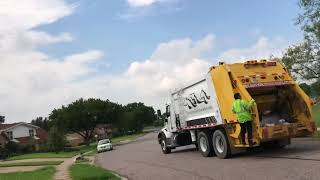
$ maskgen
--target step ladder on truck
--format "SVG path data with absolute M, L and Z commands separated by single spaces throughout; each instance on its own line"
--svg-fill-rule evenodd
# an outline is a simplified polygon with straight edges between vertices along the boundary
M 270 145 L 281 148 L 289 144 L 292 137 L 301 137 L 312 136 L 316 130 L 315 122 L 313 118 L 311 110 L 313 104 L 311 100 L 291 77 L 284 65 L 277 61 L 273 60 L 269 61 L 265 60 L 252 60 L 244 63 L 226 64 L 221 62 L 216 66 L 212 66 L 204 78 L 196 82 L 177 89 L 170 93 L 170 104 L 166 106 L 166 116 L 165 125 L 158 135 L 158 141 L 161 146 L 163 153 L 167 154 L 177 147 L 195 144 L 204 157 L 215 155 L 220 158 L 226 158 L 236 153 L 253 147 Z M 254 98 L 255 103 L 251 111 L 252 117 L 253 145 L 245 145 L 241 143 L 240 138 L 241 127 L 237 120 L 236 115 L 231 111 L 235 93 L 239 93 L 243 99 L 248 102 Z

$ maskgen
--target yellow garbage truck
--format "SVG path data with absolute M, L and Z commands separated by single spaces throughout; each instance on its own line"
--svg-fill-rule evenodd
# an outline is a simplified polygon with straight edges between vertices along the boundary
M 165 126 L 158 134 L 158 141 L 164 154 L 167 154 L 177 147 L 194 144 L 204 157 L 215 155 L 220 158 L 227 158 L 240 151 L 259 146 L 269 145 L 281 148 L 289 144 L 292 137 L 301 137 L 312 136 L 316 130 L 316 126 L 312 114 L 312 101 L 292 78 L 283 64 L 275 60 L 252 60 L 244 63 L 226 64 L 222 62 L 216 66 L 212 66 L 204 77 L 198 81 L 176 89 L 170 92 L 170 102 L 166 107 L 166 114 Z M 255 103 L 251 111 L 252 117 L 253 145 L 241 144 L 240 137 L 241 128 L 236 116 L 232 111 L 232 105 L 235 100 L 233 95 L 238 92 L 248 103 L 251 99 L 255 99 Z

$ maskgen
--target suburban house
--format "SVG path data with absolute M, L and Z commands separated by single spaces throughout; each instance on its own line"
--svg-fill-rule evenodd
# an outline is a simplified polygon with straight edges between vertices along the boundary
M 107 138 L 111 138 L 112 136 L 113 129 L 112 128 L 112 124 L 97 124 L 94 131 L 95 136 L 98 140 Z
M 113 127 L 112 129 L 112 124 L 97 124 L 94 130 L 93 136 L 97 139 L 95 140 L 99 140 L 107 138 L 111 138 L 112 137 Z M 71 133 L 66 135 L 66 138 L 68 142 L 71 146 L 76 146 L 80 145 L 84 143 L 84 138 L 80 135 L 76 133 Z
M 39 127 L 28 123 L 22 122 L 18 122 L 20 123 L 4 124 L 0 124 L 0 146 L 4 147 L 3 146 L 10 141 L 16 142 L 17 143 L 21 145 L 33 145 L 35 151 L 39 150 L 39 144 L 44 143 L 47 141 L 48 135 L 46 131 Z
M 73 146 L 77 146 L 80 145 L 84 143 L 84 138 L 80 135 L 76 133 L 70 133 L 66 135 L 66 139 L 69 145 L 75 147 Z
M 7 135 L 6 137 L 4 133 L 0 133 L 0 148 L 4 148 L 6 143 L 8 142 L 8 140 Z

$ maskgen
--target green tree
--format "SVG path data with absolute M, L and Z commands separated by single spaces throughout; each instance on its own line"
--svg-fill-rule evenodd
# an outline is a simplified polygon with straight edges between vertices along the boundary
M 293 76 L 298 79 L 303 79 L 307 80 L 318 79 L 320 78 L 320 52 L 318 48 L 319 47 L 312 47 L 309 42 L 303 42 L 303 43 L 289 47 L 284 54 L 283 58 L 282 56 L 282 61 L 286 66 Z
M 320 0 L 300 0 L 299 4 L 304 13 L 300 14 L 297 20 L 297 24 L 301 26 L 301 27 L 304 32 L 304 37 L 305 37 L 303 42 L 295 45 L 290 46 L 286 51 L 282 59 L 283 62 L 295 78 L 310 80 L 319 79 L 320 77 L 320 16 Z
M 49 131 L 48 138 L 48 145 L 50 150 L 54 152 L 58 153 L 63 150 L 66 144 L 66 141 L 64 133 L 56 126 L 52 126 Z
M 49 117 L 51 125 L 55 125 L 61 129 L 67 132 L 73 132 L 78 134 L 84 138 L 86 144 L 89 145 L 90 141 L 94 134 L 94 130 L 97 124 L 104 123 L 111 123 L 116 122 L 120 115 L 121 111 L 121 106 L 115 103 L 113 103 L 108 100 L 104 101 L 99 99 L 94 99 L 92 98 L 87 100 L 80 99 L 72 103 L 65 107 L 64 106 L 59 109 L 53 110 Z
M 5 116 L 1 116 L 0 114 L 0 124 L 5 122 Z
M 125 111 L 132 112 L 135 114 L 135 119 L 143 124 L 145 126 L 150 125 L 154 124 L 152 123 L 157 120 L 157 117 L 153 108 L 154 107 L 150 107 L 143 104 L 145 103 L 138 102 L 140 103 L 132 103 L 128 104 L 124 107 Z
M 37 118 L 31 121 L 31 124 L 35 125 L 47 131 L 49 131 L 49 120 L 46 118 L 41 117 L 37 117 Z
M 320 96 L 320 78 L 319 80 L 311 84 L 311 88 L 313 91 L 315 96 Z
M 115 124 L 120 133 L 121 134 L 125 134 L 142 131 L 145 126 L 152 125 L 156 122 L 157 118 L 153 108 L 148 106 L 146 106 L 142 103 L 140 102 L 138 103 L 130 103 L 125 106 L 121 107 L 122 110 L 120 118 Z
M 300 0 L 299 3 L 299 5 L 303 12 L 304 13 L 300 14 L 297 20 L 297 24 L 300 25 L 301 25 L 301 27 L 304 32 L 307 39 L 313 39 L 317 41 L 318 42 L 320 42 L 320 1 L 318 0 Z
M 311 86 L 307 85 L 309 84 L 303 83 L 298 85 L 303 89 L 306 94 L 310 96 L 312 91 Z

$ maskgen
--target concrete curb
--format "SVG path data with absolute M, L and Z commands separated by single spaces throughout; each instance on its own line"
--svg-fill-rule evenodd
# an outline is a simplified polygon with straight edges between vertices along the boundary
M 119 175 L 120 174 L 113 173 L 114 175 L 118 177 L 122 180 L 128 180 L 128 179 Z

